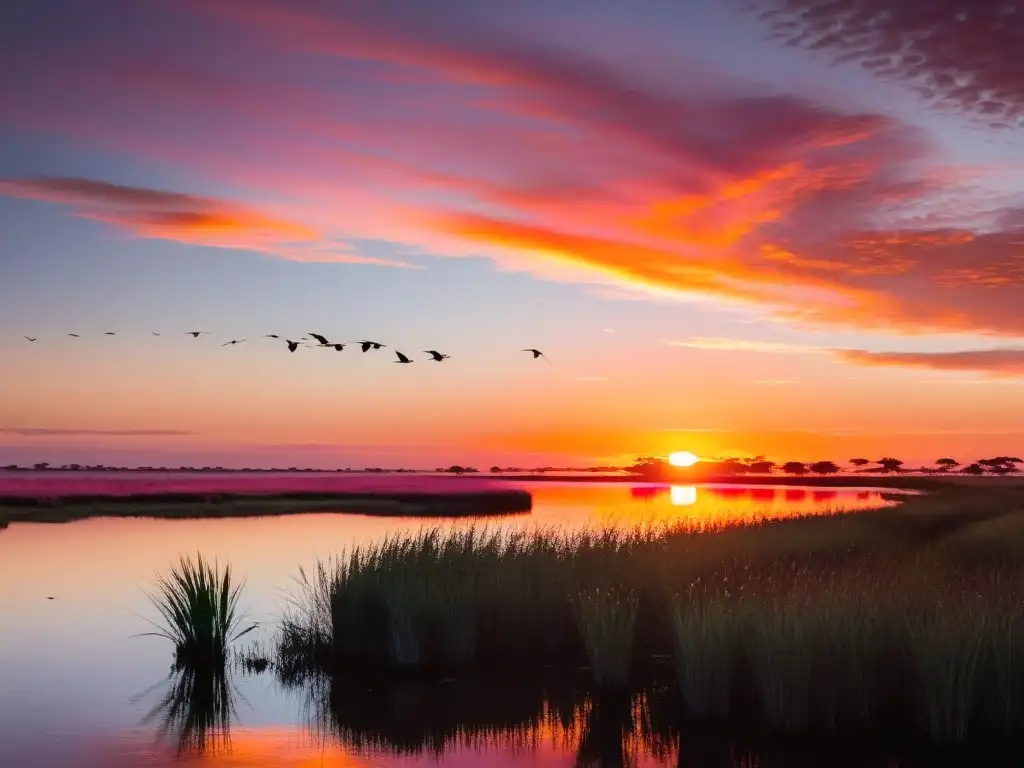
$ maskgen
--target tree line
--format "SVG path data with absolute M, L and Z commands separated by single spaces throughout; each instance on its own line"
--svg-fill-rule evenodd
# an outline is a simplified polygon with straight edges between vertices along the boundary
M 703 470 L 717 474 L 756 474 L 760 475 L 777 473 L 799 476 L 810 474 L 831 475 L 843 472 L 880 474 L 901 473 L 945 474 L 958 473 L 978 476 L 987 474 L 1006 475 L 1018 472 L 1024 459 L 1012 456 L 1003 456 L 981 459 L 965 465 L 953 458 L 945 457 L 937 459 L 932 465 L 913 468 L 907 468 L 902 460 L 892 457 L 884 457 L 875 461 L 864 458 L 850 458 L 845 467 L 829 460 L 810 462 L 792 461 L 777 463 L 760 456 L 745 459 L 729 458 L 715 462 L 701 462 Z M 638 458 L 626 471 L 641 475 L 657 474 L 673 469 L 664 458 L 647 456 Z

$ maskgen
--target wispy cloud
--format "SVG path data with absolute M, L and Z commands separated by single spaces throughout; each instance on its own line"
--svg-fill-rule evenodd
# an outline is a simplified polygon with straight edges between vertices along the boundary
M 751 382 L 752 385 L 765 386 L 780 386 L 795 385 L 801 383 L 797 380 L 783 379 L 765 379 L 761 380 L 755 380 Z
M 586 382 L 603 382 L 608 380 L 605 376 L 581 376 L 576 378 L 577 381 Z
M 692 337 L 687 339 L 677 340 L 667 340 L 662 342 L 672 346 L 705 350 L 728 351 L 740 351 L 780 354 L 800 354 L 820 352 L 819 348 L 808 346 L 753 340 L 722 337 Z
M 423 10 L 401 1 L 334 5 L 314 0 L 170 3 L 154 10 L 136 48 L 105 51 L 79 40 L 70 45 L 41 23 L 60 56 L 43 56 L 44 44 L 25 47 L 24 78 L 5 101 L 6 110 L 31 129 L 41 128 L 176 166 L 217 182 L 217 189 L 249 189 L 255 200 L 286 200 L 277 214 L 252 205 L 185 196 L 168 199 L 67 185 L 57 191 L 77 209 L 142 234 L 350 261 L 361 256 L 317 247 L 323 232 L 340 239 L 371 238 L 450 257 L 483 256 L 549 279 L 582 282 L 616 298 L 712 300 L 720 306 L 743 305 L 789 322 L 915 333 L 962 331 L 1014 336 L 1024 333 L 1019 297 L 1024 277 L 1018 256 L 1024 229 L 1024 201 L 1015 191 L 996 198 L 976 174 L 951 167 L 925 130 L 870 110 L 678 71 L 671 80 L 612 65 L 599 46 L 562 47 L 518 34 L 519 24 L 498 24 L 446 2 Z M 1021 21 L 957 0 L 950 6 L 969 22 L 950 22 L 948 5 L 926 6 L 924 0 L 794 0 L 777 24 L 804 43 L 863 61 L 864 65 L 892 40 L 909 40 L 906 53 L 887 53 L 900 77 L 922 77 L 938 97 L 1005 122 L 1018 112 L 1020 57 L 1005 51 Z M 223 55 L 196 58 L 193 38 L 179 29 L 201 29 Z M 541 3 L 523 3 L 523 13 L 544 13 Z M 352 98 L 338 99 L 337 82 L 351 89 Z M 88 100 L 67 97 L 71 88 L 90 93 Z M 984 86 L 978 99 L 965 92 Z
M 193 432 L 180 430 L 166 429 L 109 430 L 99 429 L 55 428 L 9 427 L 0 427 L 0 434 L 5 434 L 30 437 L 43 436 L 102 436 L 125 437 L 154 437 L 177 436 L 190 436 L 196 434 Z
M 139 237 L 161 239 L 217 247 L 251 250 L 301 261 L 324 261 L 401 266 L 411 266 L 405 263 L 360 256 L 345 245 L 327 243 L 317 231 L 303 224 L 267 215 L 251 207 L 220 199 L 80 178 L 42 177 L 0 180 L 0 195 L 38 200 L 71 206 L 77 215 L 127 229 Z
M 1004 348 L 945 352 L 877 352 L 854 349 L 839 349 L 831 350 L 839 359 L 856 365 L 909 367 L 946 371 L 978 371 L 987 373 L 999 378 L 1024 376 L 1024 348 Z

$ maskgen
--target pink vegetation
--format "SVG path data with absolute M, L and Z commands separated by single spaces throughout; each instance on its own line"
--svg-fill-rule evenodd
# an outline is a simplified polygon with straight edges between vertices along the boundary
M 303 492 L 349 494 L 425 493 L 430 494 L 475 493 L 511 488 L 509 484 L 476 477 L 446 477 L 414 475 L 336 474 L 279 474 L 209 473 L 197 474 L 161 473 L 83 473 L 33 472 L 29 473 L 0 473 L 0 496 L 41 497 L 57 497 L 73 495 L 108 496 L 174 493 L 214 494 L 219 493 L 275 495 Z

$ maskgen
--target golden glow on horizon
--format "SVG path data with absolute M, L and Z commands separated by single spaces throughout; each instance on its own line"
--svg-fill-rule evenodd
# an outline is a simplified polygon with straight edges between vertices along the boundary
M 690 467 L 694 465 L 700 460 L 698 456 L 688 451 L 675 451 L 668 456 L 668 461 L 672 466 L 681 467 Z

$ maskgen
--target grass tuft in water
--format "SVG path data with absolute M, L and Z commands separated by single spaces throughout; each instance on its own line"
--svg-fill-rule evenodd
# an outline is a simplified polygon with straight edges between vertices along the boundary
M 238 604 L 244 581 L 234 581 L 230 565 L 225 564 L 221 569 L 216 561 L 210 562 L 198 553 L 195 560 L 183 556 L 169 574 L 158 579 L 156 594 L 147 593 L 163 619 L 162 624 L 157 624 L 158 631 L 145 634 L 167 638 L 174 644 L 176 664 L 201 668 L 221 667 L 225 665 L 229 644 L 257 628 L 257 623 L 242 627 L 244 617 L 239 613 Z

